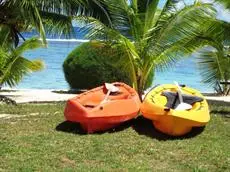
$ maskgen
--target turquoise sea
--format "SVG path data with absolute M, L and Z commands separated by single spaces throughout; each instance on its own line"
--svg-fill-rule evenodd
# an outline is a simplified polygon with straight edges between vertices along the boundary
M 30 59 L 38 58 L 43 59 L 46 65 L 45 69 L 39 72 L 33 73 L 30 75 L 25 77 L 23 80 L 16 88 L 25 89 L 69 89 L 68 85 L 64 78 L 64 75 L 62 69 L 62 64 L 67 55 L 76 47 L 82 43 L 78 41 L 57 40 L 53 40 L 48 42 L 48 48 L 42 48 L 32 51 L 26 53 L 25 56 Z M 173 83 L 174 80 L 182 84 L 186 84 L 188 86 L 198 89 L 203 92 L 209 92 L 213 90 L 206 85 L 201 83 L 201 77 L 197 68 L 196 62 L 194 57 L 190 57 L 177 63 L 176 65 L 167 71 L 163 72 L 157 72 L 155 78 L 153 85 L 167 83 Z
M 52 39 L 48 41 L 48 48 L 42 48 L 32 51 L 27 52 L 24 56 L 30 59 L 39 58 L 45 62 L 46 66 L 44 70 L 26 76 L 23 80 L 16 88 L 23 89 L 69 89 L 68 85 L 64 78 L 64 75 L 62 69 L 62 65 L 64 60 L 67 56 L 73 49 L 81 44 L 85 40 L 72 40 L 56 39 Z M 201 77 L 197 68 L 196 62 L 194 57 L 190 57 L 177 63 L 176 65 L 167 71 L 163 72 L 157 72 L 155 78 L 154 82 L 152 85 L 168 83 L 173 83 L 174 80 L 182 84 L 198 89 L 203 92 L 211 92 L 213 88 L 211 88 L 206 85 L 201 83 Z

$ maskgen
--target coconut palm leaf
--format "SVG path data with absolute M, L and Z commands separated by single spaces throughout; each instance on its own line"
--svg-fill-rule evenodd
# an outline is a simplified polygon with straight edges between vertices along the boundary
M 46 33 L 47 34 L 63 35 L 67 37 L 73 37 L 74 35 L 74 30 L 72 24 L 72 18 L 71 16 L 67 16 L 59 14 L 49 12 L 45 12 L 41 11 L 40 13 L 42 17 L 43 23 Z
M 38 31 L 40 34 L 40 35 L 44 42 L 45 42 L 45 33 L 41 18 L 39 11 L 39 10 L 36 6 L 35 1 L 13 1 L 5 0 L 3 4 L 0 6 L 1 16 L 2 16 L 0 19 L 1 23 L 3 23 L 11 27 L 15 30 L 15 35 L 18 36 L 17 32 L 21 32 L 20 31 L 25 29 L 30 25 L 34 26 Z M 15 40 L 17 41 L 17 37 Z
M 3 73 L 4 65 L 5 65 L 8 58 L 9 58 L 9 54 L 1 48 L 0 49 L 0 76 L 4 74 Z
M 162 69 L 171 66 L 177 61 L 187 56 L 207 43 L 211 42 L 209 41 L 198 40 L 199 36 L 203 34 L 203 31 L 208 29 L 211 22 L 208 22 L 210 18 L 214 17 L 215 11 L 211 5 L 207 4 L 202 6 L 195 4 L 192 5 L 177 11 L 177 13 L 171 15 L 165 23 L 162 21 L 160 22 L 160 26 L 156 26 L 153 30 L 152 35 L 149 39 L 148 49 L 151 55 L 147 56 L 144 61 L 143 80 L 143 89 L 146 80 L 151 71 L 155 68 Z M 157 29 L 154 31 L 156 27 Z M 199 18 L 199 20 L 196 19 Z
M 37 39 L 33 38 L 26 41 L 21 45 L 15 49 L 14 48 L 11 52 L 7 52 L 2 49 L 1 48 L 0 55 L 0 61 L 1 65 L 0 70 L 0 85 L 6 84 L 10 86 L 10 87 L 14 86 L 20 82 L 24 75 L 36 71 L 41 70 L 44 66 L 43 62 L 40 60 L 29 60 L 21 56 L 27 50 L 29 50 L 37 48 L 42 46 L 42 42 Z
M 201 75 L 203 79 L 203 82 L 208 84 L 216 89 L 217 92 L 221 93 L 226 94 L 229 86 L 227 84 L 219 85 L 220 81 L 222 81 L 226 82 L 230 80 L 230 60 L 229 56 L 230 52 L 230 41 L 229 34 L 230 24 L 222 21 L 216 21 L 213 25 L 213 29 L 209 29 L 209 34 L 212 35 L 212 39 L 217 41 L 212 41 L 212 50 L 210 47 L 202 50 L 200 53 L 199 61 L 198 62 L 200 70 Z
M 109 15 L 104 4 L 99 0 L 61 0 L 57 1 L 53 0 L 12 0 L 0 0 L 0 23 L 11 27 L 14 32 L 11 32 L 16 46 L 18 45 L 18 37 L 21 37 L 20 32 L 25 31 L 29 29 L 35 28 L 39 33 L 44 43 L 46 43 L 45 36 L 45 31 L 56 34 L 63 34 L 70 37 L 73 31 L 71 20 L 71 16 L 80 16 L 78 15 L 92 16 L 95 18 L 100 18 L 106 25 L 110 25 Z
M 11 28 L 11 34 L 8 38 L 9 41 L 11 41 L 11 36 L 17 47 L 19 41 L 18 37 L 21 37 L 20 32 L 25 31 L 34 27 L 38 32 L 44 43 L 46 43 L 45 36 L 45 27 L 49 31 L 55 32 L 57 34 L 63 34 L 72 33 L 72 24 L 70 19 L 68 16 L 72 14 L 76 14 L 78 12 L 77 7 L 81 6 L 82 2 L 79 0 L 70 0 L 62 1 L 64 0 L 59 1 L 47 0 L 48 1 L 40 0 L 29 0 L 31 1 L 25 0 L 5 0 L 0 3 L 0 24 L 3 24 Z
M 228 0 L 214 0 L 217 2 L 224 5 L 227 9 L 230 9 L 230 1 Z
M 15 41 L 9 40 L 6 39 L 9 37 L 9 36 L 15 34 L 13 33 L 12 32 L 11 27 L 7 26 L 9 25 L 0 24 L 0 47 L 4 48 L 6 50 L 11 49 L 14 42 Z
M 4 73 L 0 78 L 0 84 L 6 84 L 10 86 L 11 87 L 16 85 L 22 80 L 23 76 L 24 76 L 29 73 L 37 71 L 42 69 L 43 65 L 43 63 L 39 60 L 33 60 L 31 61 L 27 59 L 20 56 L 16 58 L 15 58 L 13 62 L 9 64 L 8 62 L 7 66 L 8 65 L 4 72 Z
M 224 54 L 219 51 L 213 50 L 212 52 L 205 50 L 203 50 L 201 55 L 199 58 L 199 67 L 202 74 L 204 84 L 205 83 L 206 83 L 215 88 L 220 81 L 229 81 L 230 77 L 230 67 L 229 69 L 230 63 L 230 58 L 226 56 L 224 56 Z M 221 88 L 221 91 L 223 91 L 223 93 L 226 93 L 228 86 L 229 85 L 223 85 L 223 89 L 220 85 L 217 87 Z

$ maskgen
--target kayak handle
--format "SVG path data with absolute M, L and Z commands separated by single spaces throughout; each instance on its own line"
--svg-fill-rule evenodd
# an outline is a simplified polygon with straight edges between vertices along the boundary
M 165 106 L 164 111 L 169 112 L 170 110 L 170 108 L 166 107 Z

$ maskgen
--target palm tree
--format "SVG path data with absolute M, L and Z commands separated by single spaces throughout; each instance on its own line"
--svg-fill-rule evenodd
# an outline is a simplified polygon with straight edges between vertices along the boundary
M 73 15 L 81 15 L 79 14 L 90 15 L 95 17 L 99 17 L 106 22 L 107 18 L 104 14 L 104 10 L 101 6 L 97 5 L 97 1 L 93 0 L 58 0 L 60 1 L 49 0 L 0 0 L 0 70 L 0 86 L 5 83 L 10 86 L 14 86 L 22 79 L 23 75 L 33 71 L 39 70 L 43 67 L 41 61 L 30 61 L 27 59 L 22 57 L 20 54 L 28 48 L 31 49 L 41 46 L 41 42 L 35 39 L 33 39 L 26 41 L 25 40 L 21 33 L 22 32 L 34 29 L 39 33 L 44 45 L 46 44 L 46 33 L 53 33 L 68 36 L 73 33 L 72 18 Z M 19 37 L 21 37 L 25 42 L 18 47 L 19 43 Z
M 203 78 L 203 82 L 208 84 L 213 87 L 217 91 L 215 92 L 220 93 L 226 95 L 229 93 L 229 84 L 226 83 L 230 81 L 230 67 L 229 69 L 230 63 L 230 24 L 226 22 L 222 21 L 216 21 L 211 30 L 210 31 L 209 35 L 213 35 L 210 38 L 216 41 L 213 41 L 212 48 L 209 47 L 202 50 L 201 53 L 200 57 L 198 58 L 198 62 L 201 74 Z M 221 80 L 224 84 L 220 84 Z M 215 34 L 218 33 L 220 34 Z
M 46 33 L 53 33 L 61 35 L 71 36 L 73 33 L 72 16 L 81 15 L 81 14 L 88 15 L 96 17 L 100 17 L 101 21 L 107 22 L 108 18 L 105 14 L 104 9 L 96 0 L 60 0 L 58 1 L 50 0 L 0 0 L 0 45 L 6 47 L 13 46 L 13 42 L 15 47 L 18 45 L 20 36 L 23 40 L 25 40 L 21 34 L 21 32 L 27 31 L 32 29 L 36 29 L 40 35 L 44 43 L 47 43 L 45 37 Z
M 128 55 L 122 61 L 125 70 L 129 73 L 134 87 L 138 92 L 141 98 L 143 91 L 149 86 L 148 82 L 152 77 L 157 69 L 164 69 L 171 66 L 178 60 L 190 54 L 201 47 L 212 42 L 213 40 L 208 39 L 208 35 L 203 36 L 210 27 L 211 23 L 210 20 L 216 18 L 216 12 L 212 5 L 212 4 L 203 3 L 196 1 L 191 5 L 185 5 L 182 7 L 178 5 L 178 1 L 172 0 L 167 0 L 162 9 L 158 8 L 160 0 L 115 0 L 101 0 L 100 2 L 106 13 L 109 17 L 109 22 L 102 21 L 93 17 L 81 16 L 76 17 L 75 19 L 86 24 L 85 28 L 89 32 L 88 37 L 92 39 L 105 39 L 114 46 L 123 49 Z
M 14 49 L 13 49 L 9 52 L 6 51 L 2 48 L 0 48 L 0 85 L 1 87 L 4 83 L 5 84 L 9 85 L 10 87 L 14 86 L 20 82 L 24 75 L 28 74 L 29 73 L 41 70 L 44 66 L 42 61 L 40 60 L 29 60 L 22 56 L 25 52 L 25 51 L 34 49 L 42 46 L 43 45 L 41 41 L 35 38 L 30 38 L 32 39 L 27 40 L 21 44 L 21 45 Z
M 68 34 L 73 31 L 72 26 L 72 22 L 71 18 L 70 13 L 72 13 L 72 8 L 77 8 L 80 4 L 79 0 L 70 0 L 62 1 L 64 0 L 57 1 L 49 0 L 43 1 L 45 0 L 29 0 L 31 1 L 25 0 L 0 0 L 0 27 L 1 39 L 0 45 L 4 44 L 9 47 L 9 45 L 13 46 L 12 42 L 17 46 L 19 42 L 19 37 L 25 40 L 20 33 L 21 32 L 33 29 L 34 28 L 37 30 L 44 43 L 46 43 L 45 36 L 45 31 L 48 32 L 63 34 Z M 2 30 L 3 30 L 5 34 L 1 34 Z M 4 42 L 1 41 L 4 40 Z

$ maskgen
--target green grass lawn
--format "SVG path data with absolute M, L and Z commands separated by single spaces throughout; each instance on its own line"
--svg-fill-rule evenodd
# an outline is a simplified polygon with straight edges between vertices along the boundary
M 117 128 L 104 133 L 99 133 L 87 135 L 83 132 L 78 124 L 64 122 L 63 110 L 65 105 L 61 103 L 55 104 L 29 104 L 15 106 L 9 105 L 0 105 L 0 114 L 13 114 L 4 118 L 0 118 L 0 171 L 209 171 L 230 171 L 230 107 L 211 106 L 211 122 L 204 128 L 199 128 L 194 130 L 185 137 L 173 138 L 160 133 L 155 130 L 150 121 L 140 117 Z

